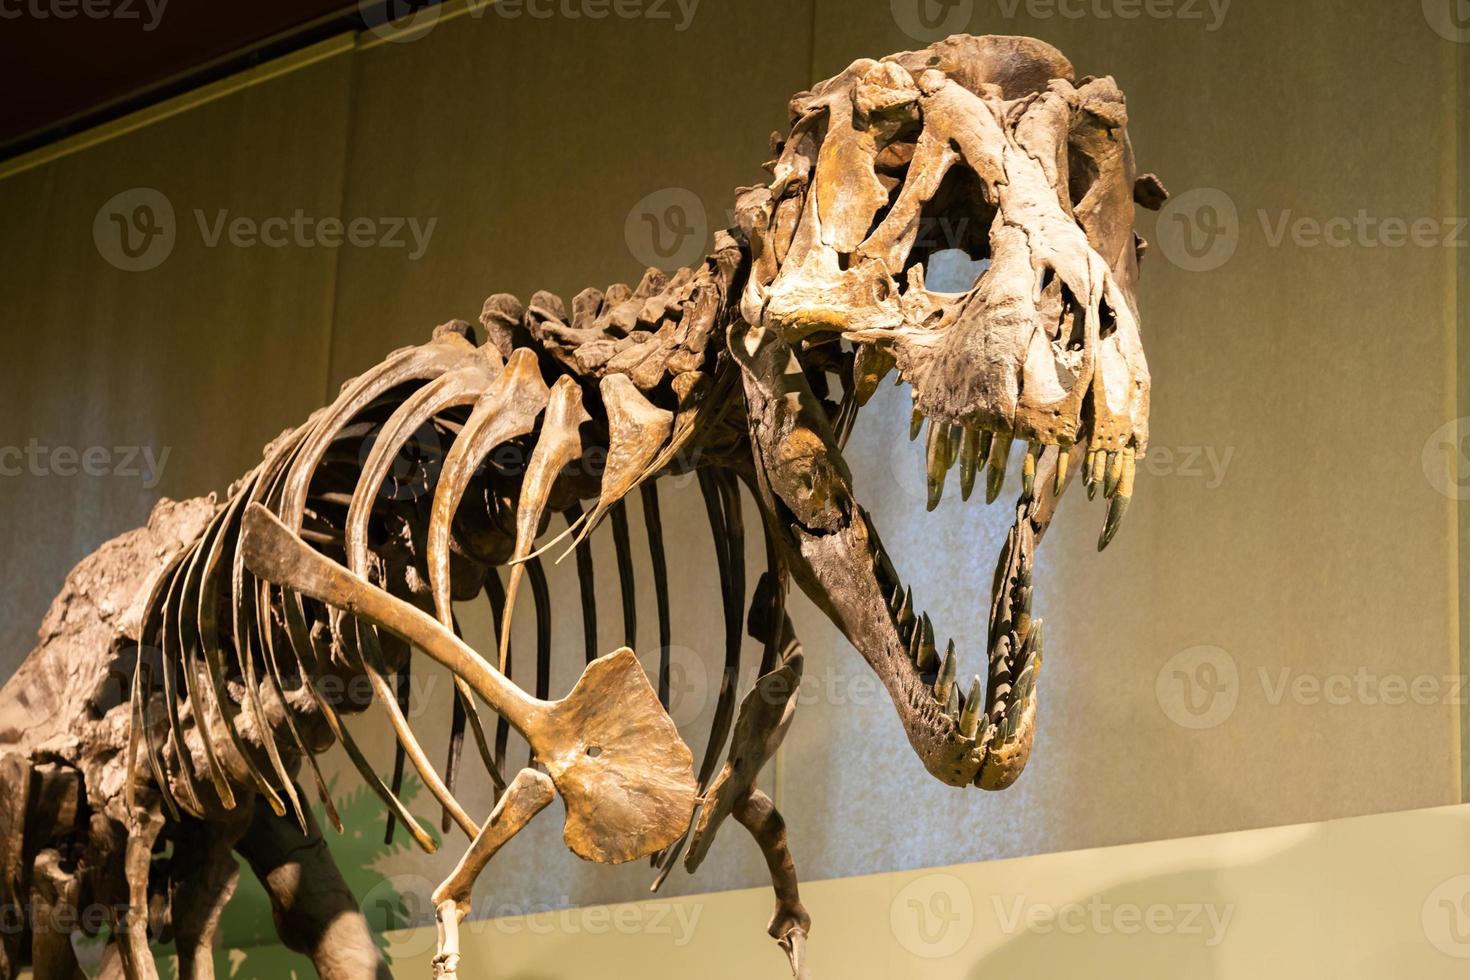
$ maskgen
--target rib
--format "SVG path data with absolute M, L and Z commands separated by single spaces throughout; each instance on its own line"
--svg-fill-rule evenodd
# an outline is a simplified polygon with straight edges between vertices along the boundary
M 637 650 L 636 598 L 633 559 L 631 551 L 630 529 L 625 501 L 620 499 L 610 510 L 620 586 L 624 628 L 624 646 Z
M 452 523 L 465 490 L 482 462 L 495 448 L 508 441 L 531 433 L 537 418 L 548 405 L 550 392 L 540 374 L 535 354 L 522 347 L 513 353 L 502 374 L 477 402 L 471 415 L 447 455 L 434 497 L 427 544 L 428 573 L 437 617 L 446 628 L 452 623 L 450 567 L 450 540 Z
M 595 586 L 595 570 L 590 544 L 584 541 L 576 547 L 576 558 L 582 609 L 582 615 L 586 662 L 590 663 L 599 656 Z M 563 512 L 570 530 L 583 516 L 583 510 L 579 504 L 574 503 Z
M 667 565 L 657 483 L 649 480 L 640 487 L 653 576 L 658 618 L 659 650 L 659 669 L 657 686 L 660 702 L 667 711 L 670 703 L 671 631 L 670 598 Z

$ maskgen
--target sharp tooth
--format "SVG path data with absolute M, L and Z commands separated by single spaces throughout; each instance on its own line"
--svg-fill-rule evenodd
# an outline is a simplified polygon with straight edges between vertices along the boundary
M 958 723 L 961 712 L 961 697 L 957 685 L 951 685 L 950 691 L 946 705 L 946 713 L 954 720 Z
M 1031 441 L 1028 445 L 1026 454 L 1023 463 L 1023 499 L 1031 500 L 1034 496 L 1036 470 L 1038 461 L 1043 449 L 1042 444 L 1036 441 Z
M 900 637 L 905 644 L 909 641 L 910 633 L 915 622 L 914 608 L 911 587 L 905 589 L 902 603 L 896 615 L 896 620 Z
M 1054 495 L 1060 496 L 1063 491 L 1070 462 L 1070 450 L 1063 446 L 1059 451 L 1054 489 Z
M 1108 452 L 1106 462 L 1106 470 L 1104 478 L 1104 494 L 1106 498 L 1112 498 L 1116 493 L 1122 477 L 1123 467 L 1123 455 L 1119 452 Z
M 949 425 L 939 420 L 931 420 L 927 449 L 927 509 L 931 512 L 936 509 L 941 499 L 948 469 L 951 462 Z
M 933 690 L 935 700 L 942 705 L 948 706 L 952 695 L 955 691 L 955 684 L 957 673 L 957 654 L 953 640 L 949 640 L 945 658 Z
M 1022 672 L 1034 662 L 1042 646 L 1042 638 L 1044 621 L 1037 619 L 1031 626 L 1021 647 L 1021 651 L 1018 660 L 1021 665 L 1020 671 Z
M 960 719 L 960 731 L 963 736 L 969 738 L 975 738 L 978 731 L 982 698 L 981 679 L 977 675 L 973 680 Z
M 916 632 L 914 645 L 916 665 L 920 671 L 925 673 L 934 668 L 937 658 L 937 654 L 934 631 L 930 617 L 927 613 L 922 616 L 920 627 Z
M 916 440 L 922 430 L 923 424 L 925 417 L 919 409 L 915 407 L 912 412 L 909 438 L 911 442 Z
M 964 427 L 959 455 L 961 490 L 963 500 L 968 501 L 974 489 L 980 456 L 981 431 L 972 427 Z
M 1116 534 L 1131 502 L 1136 474 L 1136 461 L 1133 449 L 1128 449 L 1122 454 L 1123 464 L 1116 492 L 1111 498 L 1105 525 L 1099 540 L 1098 548 L 1100 552 L 1107 548 Z
M 904 594 L 905 590 L 901 583 L 895 586 L 894 591 L 888 602 L 889 610 L 896 618 L 903 605 Z
M 1098 487 L 1103 482 L 1106 466 L 1106 454 L 1100 450 L 1094 450 L 1089 455 L 1089 477 L 1088 492 L 1089 500 L 1095 499 Z
M 994 436 L 989 457 L 990 467 L 987 478 L 987 503 L 993 503 L 999 496 L 1003 487 L 1008 459 L 1014 437 L 1008 432 L 1000 432 Z

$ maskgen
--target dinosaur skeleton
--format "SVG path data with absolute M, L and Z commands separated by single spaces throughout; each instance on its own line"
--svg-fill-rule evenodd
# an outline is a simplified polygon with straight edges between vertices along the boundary
M 1017 780 L 1032 748 L 1043 623 L 1031 617 L 1034 555 L 1061 494 L 1076 475 L 1108 501 L 1100 549 L 1117 533 L 1147 441 L 1148 377 L 1136 324 L 1134 202 L 1157 208 L 1166 192 L 1133 169 L 1123 97 L 1110 78 L 1078 79 L 1058 51 L 1030 39 L 962 36 L 880 61 L 863 60 L 796 99 L 767 184 L 738 192 L 737 220 L 702 266 L 574 297 L 490 298 L 478 326 L 454 320 L 345 385 L 335 402 L 274 442 L 226 498 L 160 503 L 147 527 L 111 542 L 76 568 L 41 630 L 41 643 L 0 697 L 0 900 L 30 910 L 25 932 L 5 932 L 0 979 L 30 961 L 44 980 L 79 975 L 57 907 L 108 907 L 112 942 L 103 975 L 155 979 L 148 942 L 175 940 L 184 978 L 213 977 L 209 951 L 242 854 L 270 892 L 281 937 L 331 980 L 386 976 L 365 924 L 328 855 L 296 777 L 308 771 L 330 821 L 339 823 L 314 756 L 337 741 L 398 824 L 428 851 L 435 841 L 397 797 L 407 761 L 472 845 L 434 897 L 441 935 L 435 975 L 455 977 L 472 885 L 494 852 L 559 795 L 566 808 L 565 843 L 583 859 L 612 864 L 653 856 L 660 882 L 679 859 L 693 872 L 729 816 L 748 828 L 767 858 L 778 900 L 770 930 L 803 977 L 808 926 L 780 814 L 754 784 L 791 723 L 803 658 L 784 608 L 790 579 L 829 616 L 884 682 L 915 753 L 947 785 L 1002 789 Z M 956 642 L 940 651 L 931 617 L 918 611 L 857 497 L 842 451 L 857 413 L 894 369 L 914 392 L 913 438 L 928 419 L 925 481 L 932 510 L 954 465 L 967 500 L 985 468 L 988 501 L 1000 494 L 1014 441 L 1025 444 L 1021 498 L 996 570 L 987 633 L 963 641 L 985 654 L 981 675 L 962 687 Z M 698 766 L 668 715 L 670 608 L 657 480 L 697 472 L 720 566 L 726 656 L 708 748 Z M 547 551 L 576 552 L 588 666 L 570 695 L 549 700 L 551 599 L 541 561 Z M 450 753 L 441 777 L 405 719 L 412 649 L 448 668 L 456 684 Z M 660 666 L 652 684 L 635 657 L 634 570 L 626 507 L 639 491 L 658 598 Z M 594 572 L 586 537 L 608 517 L 614 531 L 627 646 L 598 657 Z M 400 740 L 392 782 L 379 777 L 342 720 L 378 703 Z M 534 695 L 510 682 L 512 612 L 528 579 L 538 620 Z M 479 824 L 453 794 L 467 734 L 497 785 L 497 807 Z M 757 500 L 769 558 L 747 614 L 741 485 Z M 459 638 L 453 603 L 482 596 L 492 605 L 500 644 L 487 658 Z M 929 291 L 925 271 L 947 243 L 984 268 L 966 292 Z M 763 645 L 758 680 L 737 705 L 743 630 Z M 505 778 L 510 731 L 526 740 L 533 764 Z M 942 220 L 958 240 L 936 244 L 931 229 Z M 363 678 L 373 698 L 339 695 Z

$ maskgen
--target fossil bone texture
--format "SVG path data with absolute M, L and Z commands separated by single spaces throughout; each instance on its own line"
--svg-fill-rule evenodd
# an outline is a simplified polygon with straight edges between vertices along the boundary
M 302 774 L 337 822 L 315 755 L 338 742 L 383 802 L 390 835 L 398 824 L 426 849 L 435 843 L 397 796 L 409 763 L 471 846 L 434 897 L 441 937 L 436 976 L 457 976 L 473 881 L 500 847 L 559 795 L 568 847 L 583 859 L 613 864 L 652 856 L 658 883 L 680 859 L 693 872 L 729 816 L 752 833 L 769 864 L 778 900 L 771 930 L 802 977 L 808 928 L 781 816 L 755 782 L 791 724 L 804 659 L 784 607 L 792 580 L 833 621 L 888 688 L 907 739 L 930 774 L 953 786 L 1003 789 L 1020 777 L 1032 745 L 1044 630 L 1031 615 L 1035 550 L 1073 477 L 1107 501 L 1100 548 L 1118 532 L 1146 446 L 1149 385 L 1133 292 L 1143 243 L 1134 233 L 1134 203 L 1158 207 L 1164 188 L 1134 171 L 1123 96 L 1110 78 L 1078 78 L 1059 52 L 1033 39 L 963 36 L 879 61 L 864 60 L 792 101 L 790 135 L 777 139 L 769 183 L 739 191 L 735 223 L 702 266 L 562 298 L 491 296 L 476 325 L 456 319 L 347 384 L 333 403 L 276 440 L 226 497 L 159 503 L 147 527 L 112 541 L 77 566 L 41 628 L 39 645 L 0 696 L 0 902 L 32 911 L 24 932 L 4 932 L 0 980 L 33 962 L 45 980 L 76 972 L 59 905 L 107 907 L 111 939 L 106 976 L 156 979 L 149 942 L 177 942 L 185 978 L 207 978 L 218 913 L 234 890 L 238 852 L 267 886 L 284 943 L 309 955 L 329 980 L 387 975 L 297 785 Z M 999 496 L 1014 445 L 1023 477 L 1014 523 L 997 563 L 987 626 L 943 644 L 882 546 L 841 452 L 859 410 L 894 371 L 913 390 L 912 438 L 927 429 L 923 474 L 932 510 L 956 465 L 959 493 Z M 704 496 L 721 580 L 724 660 L 708 750 L 696 762 L 669 716 L 670 599 L 657 480 L 693 471 Z M 553 598 L 541 562 L 545 553 L 576 553 L 587 667 L 566 698 L 549 698 Z M 455 679 L 450 753 L 441 767 L 424 752 L 407 720 L 412 650 L 447 667 Z M 654 677 L 635 660 L 634 559 L 626 509 L 638 491 L 659 610 Z M 626 648 L 600 657 L 590 533 L 607 520 L 615 540 Z M 383 779 L 342 720 L 370 708 L 384 712 L 400 741 L 391 779 Z M 537 626 L 534 693 L 511 683 L 511 620 L 522 585 L 532 592 Z M 498 790 L 494 814 L 470 814 L 454 794 L 467 737 Z M 475 651 L 458 636 L 454 602 L 488 601 L 499 629 L 496 650 Z M 769 566 L 747 591 L 741 485 L 757 500 Z M 738 691 L 744 633 L 762 646 L 754 688 Z M 528 743 L 527 767 L 506 772 L 511 733 Z M 945 262 L 971 271 L 955 291 L 938 291 Z

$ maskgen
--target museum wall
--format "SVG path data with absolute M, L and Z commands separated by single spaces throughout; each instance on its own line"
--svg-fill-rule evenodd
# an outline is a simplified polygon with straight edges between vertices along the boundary
M 1103 506 L 1068 499 L 1042 551 L 1037 600 L 1049 626 L 1039 734 L 1027 776 L 1006 794 L 957 793 L 925 775 L 862 661 L 803 599 L 792 610 L 807 653 L 807 684 L 788 744 L 764 781 L 787 816 L 800 872 L 811 881 L 1460 803 L 1463 657 L 1467 461 L 1455 422 L 1465 416 L 1466 315 L 1455 294 L 1466 264 L 1463 71 L 1470 45 L 1449 41 L 1431 3 L 1157 3 L 1133 20 L 1115 15 L 1130 4 L 960 2 L 933 28 L 904 0 L 661 4 L 669 18 L 539 19 L 489 8 L 423 20 L 414 32 L 322 47 L 296 64 L 114 136 L 0 171 L 0 316 L 4 337 L 0 446 L 33 447 L 23 473 L 0 480 L 0 674 L 18 665 L 68 567 L 107 538 L 145 521 L 152 500 L 220 491 L 257 459 L 260 446 L 330 397 L 343 380 L 455 316 L 474 320 L 486 295 L 636 281 L 645 265 L 690 261 L 727 217 L 735 185 L 755 183 L 790 94 L 859 58 L 918 46 L 948 30 L 1035 35 L 1059 46 L 1084 74 L 1113 74 L 1127 95 L 1136 156 L 1177 195 L 1166 213 L 1139 219 L 1150 249 L 1139 296 L 1153 384 L 1153 443 L 1125 529 L 1104 556 L 1094 549 Z M 950 500 L 924 514 L 921 447 L 907 443 L 907 393 L 886 387 L 861 418 L 849 454 L 861 496 L 920 602 L 976 666 L 993 561 L 1009 519 L 1006 508 Z M 673 713 L 701 752 L 720 647 L 713 548 L 696 486 L 665 486 L 679 690 Z M 647 885 L 647 870 L 593 868 L 563 851 L 558 819 L 539 821 L 497 857 L 484 914 L 632 899 Z M 380 848 L 370 803 L 346 848 L 408 912 L 455 859 Z M 95 219 L 114 196 L 142 187 L 163 196 L 173 211 L 171 251 L 129 256 Z M 766 873 L 752 843 L 728 830 L 698 878 L 671 877 L 672 895 L 759 885 Z M 317 231 L 294 233 L 283 248 L 250 241 L 249 228 L 296 215 L 370 220 L 370 243 L 328 248 Z M 559 690 L 570 687 L 582 646 L 573 568 L 553 569 Z M 448 681 L 423 670 L 414 714 L 432 757 L 443 756 Z M 605 648 L 621 638 L 608 534 L 596 538 Z M 378 718 L 355 727 L 385 769 L 392 743 Z M 653 588 L 638 581 L 644 655 L 652 659 Z M 462 607 L 472 640 L 488 649 L 487 609 Z M 764 561 L 753 508 L 746 507 L 750 568 Z M 350 769 L 333 758 L 339 792 L 362 801 Z M 489 785 L 468 780 L 468 808 L 489 809 Z M 241 914 L 227 935 L 236 944 L 264 925 Z M 1406 244 L 1388 218 L 1430 229 Z M 92 476 L 58 446 L 92 453 Z

